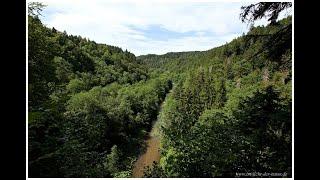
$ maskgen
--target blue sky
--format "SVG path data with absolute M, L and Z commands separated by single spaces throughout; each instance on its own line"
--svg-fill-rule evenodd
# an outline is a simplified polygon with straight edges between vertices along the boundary
M 163 54 L 169 52 L 189 51 L 200 50 L 207 50 L 226 43 L 248 31 L 249 26 L 241 22 L 239 18 L 240 11 L 241 6 L 249 4 L 253 2 L 224 2 L 182 1 L 175 0 L 168 1 L 150 0 L 148 1 L 116 0 L 38 0 L 47 5 L 41 18 L 44 24 L 49 27 L 54 27 L 60 31 L 66 30 L 68 34 L 79 35 L 88 38 L 97 42 L 117 46 L 128 50 L 136 55 L 149 54 Z M 256 25 L 264 25 L 267 21 L 264 19 L 257 22 Z
M 139 26 L 131 25 L 127 26 L 133 30 L 137 31 L 142 32 L 145 37 L 150 39 L 157 40 L 163 40 L 165 41 L 176 38 L 181 38 L 191 36 L 196 36 L 197 31 L 193 31 L 181 32 L 171 31 L 165 28 L 159 24 L 151 24 L 144 28 L 140 28 Z

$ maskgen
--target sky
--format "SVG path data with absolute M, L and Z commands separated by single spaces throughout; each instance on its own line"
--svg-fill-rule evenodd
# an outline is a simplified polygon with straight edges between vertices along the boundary
M 137 56 L 148 54 L 164 54 L 168 52 L 194 51 L 207 50 L 222 45 L 247 32 L 249 28 L 248 24 L 241 22 L 239 15 L 241 12 L 241 6 L 248 5 L 253 2 L 224 2 L 194 1 L 182 1 L 175 0 L 167 1 L 151 0 L 147 1 L 117 0 L 37 0 L 37 2 L 42 2 L 48 6 L 44 9 L 40 18 L 47 27 L 54 28 L 60 31 L 65 31 L 69 34 L 85 37 L 96 42 L 120 47 L 124 50 L 126 49 Z M 267 20 L 263 19 L 255 23 L 255 25 L 267 25 Z M 289 13 L 286 12 L 281 15 L 280 19 Z

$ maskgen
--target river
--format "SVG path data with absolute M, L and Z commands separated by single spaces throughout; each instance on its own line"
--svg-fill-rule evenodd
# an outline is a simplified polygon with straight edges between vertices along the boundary
M 160 146 L 160 142 L 159 137 L 154 136 L 150 131 L 148 139 L 146 140 L 147 148 L 145 153 L 140 156 L 134 165 L 134 167 L 132 177 L 136 178 L 143 177 L 145 167 L 149 166 L 151 167 L 154 161 L 157 162 L 159 162 L 160 158 L 160 154 L 159 150 Z
M 138 160 L 135 162 L 132 174 L 133 179 L 134 178 L 138 178 L 143 177 L 144 173 L 145 167 L 152 166 L 154 162 L 158 163 L 160 160 L 160 147 L 159 128 L 159 120 L 157 120 L 153 122 L 153 123 L 151 131 L 149 132 L 147 140 L 145 141 L 146 145 L 147 145 L 146 150 L 143 154 L 139 156 Z M 166 98 L 160 106 L 160 109 L 159 114 L 161 110 L 166 101 Z M 173 91 L 173 87 L 168 93 L 166 97 L 167 98 L 169 94 Z

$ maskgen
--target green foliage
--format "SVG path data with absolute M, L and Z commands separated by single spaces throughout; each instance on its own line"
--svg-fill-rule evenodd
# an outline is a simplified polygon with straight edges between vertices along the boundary
M 28 18 L 28 30 L 29 28 L 28 37 L 28 42 L 29 46 L 28 53 L 29 78 L 29 102 L 30 108 L 36 108 L 40 105 L 44 103 L 44 102 L 48 97 L 51 91 L 51 90 L 48 84 L 55 81 L 55 72 L 54 74 L 55 69 L 54 64 L 52 60 L 53 58 L 53 54 L 51 50 L 50 43 L 50 38 L 46 35 L 50 32 L 43 26 L 38 18 L 34 18 L 30 16 Z
M 147 167 L 147 168 L 144 172 L 144 176 L 142 177 L 147 178 L 165 178 L 167 177 L 163 170 L 162 169 L 160 165 L 154 162 L 152 166 L 153 167 Z
M 174 72 L 175 74 L 188 72 L 200 67 L 207 67 L 215 71 L 223 70 L 224 77 L 227 79 L 237 78 L 245 76 L 253 70 L 257 68 L 263 69 L 265 67 L 273 65 L 275 69 L 291 70 L 291 37 L 292 33 L 291 29 L 292 25 L 291 24 L 292 19 L 290 15 L 288 17 L 279 21 L 274 25 L 269 25 L 265 27 L 257 26 L 259 27 L 252 27 L 248 33 L 241 36 L 224 45 L 205 51 L 196 51 L 173 53 L 169 53 L 162 55 L 148 55 L 138 56 L 137 60 L 142 63 L 147 65 L 149 67 L 161 72 L 168 71 Z
M 127 170 L 129 171 L 123 171 L 117 172 L 113 175 L 115 179 L 116 178 L 130 178 L 132 174 L 131 170 Z
M 169 72 L 175 78 L 173 91 L 166 100 L 159 116 L 161 143 L 161 157 L 160 164 L 146 170 L 145 177 L 235 177 L 237 172 L 282 172 L 291 177 L 291 47 L 283 45 L 290 42 L 287 37 L 291 36 L 291 31 L 281 31 L 291 25 L 291 16 L 280 21 L 275 25 L 270 25 L 266 27 L 253 27 L 248 34 L 238 38 L 227 44 L 209 51 L 197 52 L 169 53 L 161 56 L 153 55 L 139 56 L 138 60 L 154 69 L 153 73 L 160 72 Z M 276 50 L 268 46 L 273 41 L 275 46 L 282 47 Z M 280 46 L 282 40 L 274 42 L 277 37 L 285 39 Z
M 28 119 L 29 137 L 29 177 L 131 177 L 134 162 L 139 154 L 144 138 L 150 130 L 153 121 L 158 119 L 157 125 L 161 142 L 161 156 L 160 163 L 146 169 L 144 177 L 235 177 L 237 172 L 285 172 L 291 177 L 291 87 L 291 16 L 266 27 L 252 27 L 248 33 L 222 46 L 205 51 L 170 53 L 163 55 L 148 55 L 136 57 L 131 53 L 118 47 L 99 44 L 79 36 L 75 36 L 43 26 L 37 15 L 43 7 L 41 4 L 32 4 L 28 18 L 29 70 L 29 115 Z
M 254 93 L 253 97 L 242 100 L 238 108 L 234 113 L 235 118 L 239 120 L 235 124 L 236 128 L 240 130 L 240 134 L 245 137 L 246 144 L 240 157 L 245 156 L 249 158 L 242 158 L 240 163 L 242 164 L 240 168 L 247 170 L 255 170 L 261 172 L 286 172 L 290 177 L 291 171 L 291 103 L 284 103 L 285 101 L 280 97 L 279 93 L 272 86 L 268 86 L 262 90 L 264 91 L 258 91 Z
M 72 79 L 73 72 L 72 71 L 72 65 L 61 57 L 55 57 L 53 60 L 55 64 L 56 68 L 55 72 L 57 80 L 61 82 L 61 83 L 65 83 Z
M 121 151 L 120 153 L 116 145 L 114 145 L 111 149 L 111 153 L 107 155 L 107 159 L 106 160 L 105 165 L 108 171 L 112 174 L 119 172 L 120 167 L 119 166 L 120 162 L 118 161 L 120 161 Z
M 72 79 L 68 84 L 66 87 L 66 90 L 67 88 L 68 92 L 73 93 L 73 94 L 78 93 L 84 90 L 87 90 L 88 89 L 88 85 L 81 79 Z
M 291 171 L 291 103 L 288 103 L 270 86 L 259 88 L 262 90 L 253 89 L 251 94 L 237 96 L 230 96 L 230 99 L 239 99 L 232 109 L 230 105 L 224 107 L 225 110 L 215 109 L 206 110 L 199 116 L 194 125 L 188 127 L 183 136 L 176 136 L 174 133 L 184 127 L 184 124 L 189 124 L 187 119 L 181 120 L 178 128 L 174 128 L 176 124 L 172 126 L 168 125 L 163 127 L 163 156 L 160 160 L 165 176 L 174 177 L 235 177 L 235 172 L 272 172 L 279 171 L 287 173 L 290 177 Z M 163 111 L 166 122 L 175 123 L 177 120 L 177 112 L 174 107 L 167 105 Z M 174 109 L 167 109 L 169 107 Z
M 131 160 L 138 155 L 139 148 L 145 134 L 141 133 L 150 130 L 151 122 L 157 118 L 157 113 L 161 103 L 172 86 L 169 76 L 165 74 L 150 79 L 146 69 L 143 65 L 139 64 L 134 55 L 117 47 L 99 44 L 79 36 L 69 35 L 65 32 L 59 32 L 55 28 L 50 29 L 44 26 L 36 15 L 30 15 L 28 23 L 29 32 L 28 36 L 29 46 L 29 126 L 29 171 L 30 177 L 127 177 L 131 175 Z M 29 6 L 36 12 L 38 7 Z

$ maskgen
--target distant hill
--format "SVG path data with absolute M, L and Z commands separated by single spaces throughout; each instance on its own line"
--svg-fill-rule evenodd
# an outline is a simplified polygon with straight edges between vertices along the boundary
M 243 64 L 243 63 L 262 68 L 270 62 L 274 62 L 277 67 L 278 68 L 290 70 L 290 62 L 288 62 L 282 57 L 288 55 L 285 53 L 291 52 L 291 16 L 279 21 L 274 25 L 252 27 L 248 33 L 239 37 L 224 45 L 205 51 L 175 52 L 170 52 L 163 55 L 153 55 L 155 54 L 137 56 L 137 60 L 151 68 L 173 71 L 177 71 L 181 72 L 187 69 L 189 70 L 200 66 L 211 65 L 220 62 L 228 61 L 232 64 Z M 281 36 L 287 33 L 287 36 Z M 282 32 L 279 30 L 286 30 Z M 272 34 L 276 32 L 279 34 Z

